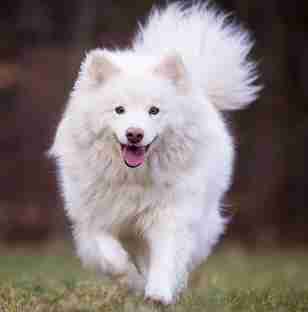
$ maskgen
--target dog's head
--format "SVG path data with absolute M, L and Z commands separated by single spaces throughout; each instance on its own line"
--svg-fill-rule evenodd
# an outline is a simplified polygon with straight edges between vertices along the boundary
M 145 163 L 155 145 L 158 145 L 165 131 L 169 128 L 181 122 L 182 114 L 179 108 L 189 85 L 185 69 L 180 57 L 175 53 L 161 58 L 157 63 L 150 65 L 145 65 L 140 69 L 127 71 L 114 61 L 111 56 L 100 50 L 94 50 L 87 56 L 83 65 L 72 96 L 78 102 L 79 108 L 83 113 L 78 115 L 86 120 L 87 126 L 79 130 L 91 132 L 99 139 L 108 134 L 108 142 L 117 148 L 124 163 L 129 167 L 138 167 Z

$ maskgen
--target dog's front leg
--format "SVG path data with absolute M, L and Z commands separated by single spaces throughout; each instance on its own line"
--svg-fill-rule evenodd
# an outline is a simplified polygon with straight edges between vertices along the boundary
M 145 235 L 150 248 L 150 262 L 148 278 L 145 293 L 146 298 L 153 301 L 165 304 L 170 304 L 175 302 L 180 292 L 186 287 L 188 278 L 189 268 L 189 264 L 191 260 L 192 250 L 192 238 L 188 226 L 180 225 L 182 226 L 176 224 L 176 219 L 167 218 L 159 221 L 157 224 L 152 225 Z
M 76 239 L 77 247 L 79 255 L 85 264 L 88 264 L 98 268 L 102 273 L 111 277 L 121 284 L 124 285 L 137 292 L 144 292 L 145 282 L 144 277 L 137 271 L 136 267 L 130 259 L 129 255 L 118 240 L 110 234 L 106 232 L 94 233 L 90 233 L 80 232 Z

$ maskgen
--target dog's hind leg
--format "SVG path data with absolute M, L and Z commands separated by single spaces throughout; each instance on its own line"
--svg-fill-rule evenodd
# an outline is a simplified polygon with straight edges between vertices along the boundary
M 140 273 L 146 279 L 148 274 L 149 266 L 149 250 L 148 245 L 142 236 L 142 235 L 135 234 L 131 236 L 121 239 L 121 243 L 122 242 L 125 249 L 128 253 L 130 255 L 131 259 L 136 266 L 137 269 Z

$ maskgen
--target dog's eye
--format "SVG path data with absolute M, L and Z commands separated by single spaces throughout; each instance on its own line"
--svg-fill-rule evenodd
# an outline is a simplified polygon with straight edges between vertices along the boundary
M 118 106 L 115 108 L 115 112 L 118 114 L 124 114 L 125 112 L 125 108 L 122 106 Z
M 152 115 L 157 115 L 159 112 L 160 111 L 158 107 L 154 106 L 152 106 L 149 110 L 149 114 Z

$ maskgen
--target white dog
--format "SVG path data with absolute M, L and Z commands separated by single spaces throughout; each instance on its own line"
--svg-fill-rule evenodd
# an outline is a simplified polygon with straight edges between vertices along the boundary
M 232 110 L 241 108 L 255 100 L 259 87 L 254 84 L 256 79 L 255 65 L 247 60 L 252 44 L 247 33 L 236 25 L 227 23 L 226 16 L 207 6 L 197 4 L 185 9 L 175 3 L 162 10 L 154 10 L 145 26 L 141 27 L 130 49 L 120 51 L 100 49 L 92 51 L 86 56 L 63 118 L 60 123 L 51 152 L 56 158 L 68 216 L 72 222 L 78 254 L 85 264 L 93 266 L 131 288 L 144 293 L 146 298 L 166 304 L 173 303 L 187 284 L 189 273 L 206 258 L 224 230 L 224 219 L 220 213 L 222 197 L 229 186 L 233 167 L 233 144 L 220 110 Z M 124 238 L 131 243 L 125 245 Z

